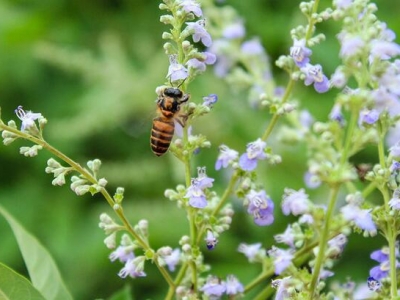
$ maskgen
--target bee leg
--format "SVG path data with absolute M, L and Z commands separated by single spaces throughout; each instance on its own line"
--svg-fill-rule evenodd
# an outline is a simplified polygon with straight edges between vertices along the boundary
M 188 114 L 183 114 L 179 115 L 180 116 L 174 119 L 183 127 L 185 127 L 187 121 L 189 116 Z

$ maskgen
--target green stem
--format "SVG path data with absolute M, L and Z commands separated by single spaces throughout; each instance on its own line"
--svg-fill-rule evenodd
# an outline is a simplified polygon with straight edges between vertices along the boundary
M 325 220 L 325 224 L 323 230 L 322 235 L 320 238 L 318 254 L 316 260 L 315 266 L 314 267 L 313 274 L 310 286 L 310 300 L 314 299 L 315 292 L 319 278 L 320 272 L 322 268 L 325 255 L 325 250 L 329 237 L 329 231 L 335 206 L 338 193 L 341 184 L 335 184 L 331 189 L 329 200 L 328 208 L 326 214 Z
M 275 113 L 272 118 L 270 123 L 269 124 L 262 137 L 262 141 L 266 141 L 275 126 L 281 115 L 276 113 Z M 294 81 L 291 77 L 290 79 L 285 90 L 285 93 L 282 98 L 281 103 L 281 104 L 285 103 L 288 99 L 291 93 L 294 86 Z
M 23 139 L 28 140 L 35 144 L 39 145 L 63 161 L 67 164 L 77 172 L 81 174 L 86 180 L 93 184 L 98 184 L 97 180 L 89 171 L 73 160 L 60 151 L 49 144 L 43 139 L 38 138 L 14 128 L 6 125 L 2 122 L 0 122 L 0 128 L 9 132 L 10 132 Z M 125 229 L 129 232 L 144 250 L 145 251 L 153 251 L 145 240 L 143 240 L 141 236 L 137 234 L 127 219 L 124 213 L 121 205 L 116 206 L 116 204 L 112 197 L 105 188 L 101 188 L 100 192 L 118 216 L 124 225 Z M 170 287 L 174 287 L 174 283 L 172 279 L 165 269 L 159 265 L 155 258 L 154 261 L 158 268 Z
M 318 9 L 319 4 L 319 0 L 315 0 L 312 11 L 311 15 L 310 15 L 308 27 L 305 37 L 305 40 L 308 41 L 311 37 L 313 33 L 313 27 L 315 23 L 315 22 L 312 17 L 312 15 L 316 13 Z

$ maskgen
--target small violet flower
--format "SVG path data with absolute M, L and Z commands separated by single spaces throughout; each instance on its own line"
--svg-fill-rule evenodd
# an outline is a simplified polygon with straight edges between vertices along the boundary
M 192 32 L 193 41 L 197 43 L 197 42 L 201 41 L 202 42 L 204 46 L 209 47 L 212 45 L 212 39 L 209 33 L 206 31 L 205 26 L 205 20 L 202 19 L 195 22 L 187 22 L 187 29 Z
M 261 55 L 265 53 L 264 47 L 262 45 L 259 39 L 255 38 L 254 39 L 247 41 L 243 42 L 241 49 L 244 54 L 251 55 Z
M 238 248 L 237 250 L 242 253 L 248 258 L 249 262 L 253 262 L 257 261 L 257 258 L 262 258 L 265 251 L 260 247 L 262 246 L 261 243 L 251 244 L 250 245 L 243 243 L 241 243 Z
M 397 158 L 400 158 L 400 142 L 397 142 L 397 143 L 393 145 L 393 146 L 389 148 L 389 152 L 390 156 Z
M 168 267 L 169 271 L 173 272 L 176 268 L 176 266 L 180 261 L 181 252 L 180 249 L 176 248 L 177 249 L 174 249 L 170 255 L 163 257 L 164 260 Z
M 321 65 L 318 64 L 316 65 L 307 64 L 305 67 L 301 68 L 301 71 L 306 75 L 305 80 L 304 82 L 306 86 L 313 84 L 315 90 L 319 93 L 323 93 L 328 91 L 329 89 L 329 81 L 327 77 L 323 74 Z
M 227 39 L 239 39 L 244 37 L 246 32 L 245 28 L 242 21 L 241 20 L 227 26 L 223 29 L 222 36 Z
M 375 235 L 377 233 L 377 229 L 375 224 L 372 219 L 372 217 L 370 213 L 371 209 L 361 209 L 359 206 L 352 203 L 350 203 L 340 209 L 343 215 L 344 219 L 354 222 L 356 226 L 363 230 L 368 231 L 371 235 Z
M 379 281 L 389 275 L 390 266 L 389 255 L 389 248 L 387 247 L 383 247 L 382 249 L 372 252 L 370 256 L 371 258 L 379 263 L 379 265 L 374 267 L 370 270 L 370 276 L 374 278 L 375 280 Z M 400 256 L 399 255 L 398 249 L 396 246 L 396 257 Z M 399 266 L 399 263 L 396 259 L 396 268 L 400 267 Z
M 203 14 L 199 3 L 195 0 L 181 0 L 179 3 L 179 4 L 183 9 L 185 11 L 188 13 L 191 12 L 197 17 L 201 17 Z
M 175 55 L 169 55 L 170 65 L 168 69 L 168 73 L 166 77 L 171 79 L 172 82 L 186 79 L 188 76 L 188 70 L 182 65 L 177 62 L 177 56 Z
M 266 226 L 272 224 L 274 220 L 273 212 L 274 204 L 270 198 L 266 194 L 264 190 L 257 192 L 253 190 L 249 190 L 251 191 L 245 196 L 248 202 L 248 207 L 247 212 L 254 217 L 254 221 L 257 225 L 262 226 Z
M 212 187 L 212 183 L 215 179 L 207 177 L 206 173 L 205 172 L 205 168 L 198 168 L 198 177 L 196 178 L 192 178 L 191 184 L 188 189 L 186 194 L 185 197 L 189 198 L 189 205 L 196 208 L 204 208 L 207 204 L 206 196 L 203 190 L 207 188 Z
M 284 215 L 288 215 L 291 213 L 295 216 L 301 215 L 310 212 L 311 204 L 310 199 L 309 201 L 308 196 L 305 192 L 304 189 L 299 189 L 301 190 L 297 191 L 291 189 L 285 188 L 283 197 L 282 206 L 282 210 Z
M 312 51 L 304 45 L 306 43 L 305 39 L 297 40 L 295 38 L 293 46 L 290 49 L 290 55 L 293 59 L 296 65 L 300 68 L 305 67 L 310 61 L 310 57 L 312 53 Z
M 277 243 L 283 243 L 291 247 L 291 248 L 295 248 L 294 241 L 295 243 L 295 232 L 292 228 L 290 224 L 289 224 L 284 233 L 275 235 L 274 238 Z
M 244 292 L 244 288 L 242 283 L 240 283 L 238 279 L 233 275 L 228 275 L 226 281 L 225 285 L 226 287 L 226 294 L 229 295 L 236 295 Z
M 225 168 L 231 163 L 236 160 L 237 160 L 238 156 L 239 155 L 237 151 L 234 150 L 229 148 L 225 145 L 221 145 L 219 148 L 220 153 L 218 157 L 216 162 L 215 167 L 216 170 L 220 170 L 222 166 L 224 168 Z
M 294 259 L 293 251 L 291 250 L 286 250 L 278 248 L 274 246 L 268 251 L 268 255 L 272 258 L 273 258 L 275 270 L 275 274 L 278 275 L 282 273 L 292 262 L 293 257 Z
M 118 274 L 121 278 L 125 278 L 129 276 L 133 278 L 142 277 L 146 277 L 146 273 L 142 270 L 144 270 L 144 263 L 145 259 L 144 255 L 133 259 L 130 259 L 126 262 L 124 267 L 122 268 Z
M 205 97 L 203 97 L 203 105 L 208 107 L 212 107 L 214 103 L 215 104 L 218 100 L 218 96 L 215 94 L 211 94 Z
M 109 259 L 113 262 L 118 259 L 120 262 L 125 263 L 130 260 L 134 259 L 135 257 L 134 255 L 132 246 L 124 246 L 120 245 L 109 255 Z
M 376 292 L 374 291 L 379 291 L 381 287 L 381 285 L 380 281 L 375 279 L 375 278 L 371 276 L 369 277 L 368 277 L 367 281 L 367 285 L 369 289 L 370 290 Z
M 207 234 L 205 239 L 208 251 L 209 250 L 213 250 L 216 246 L 218 242 L 218 239 L 216 238 L 211 230 L 207 230 Z
M 359 120 L 359 124 L 360 126 L 364 124 L 372 125 L 378 121 L 380 114 L 377 110 L 373 109 L 371 110 L 365 109 L 360 111 Z
M 246 153 L 245 153 L 240 156 L 239 163 L 240 168 L 244 170 L 245 171 L 253 171 L 257 166 L 258 160 L 262 160 L 266 158 L 267 158 L 267 154 L 265 153 L 266 143 L 259 138 L 255 141 L 248 144 L 247 146 Z
M 201 60 L 197 58 L 193 58 L 189 60 L 188 59 L 187 65 L 190 69 L 191 68 L 195 69 L 201 72 L 204 72 L 206 69 L 206 65 L 211 65 L 215 63 L 216 61 L 216 55 L 210 52 L 203 52 L 202 54 L 204 55 L 204 59 Z
M 393 193 L 393 195 L 389 202 L 388 203 L 391 208 L 395 210 L 400 210 L 400 190 L 398 189 L 396 189 Z
M 277 279 L 273 280 L 272 279 L 271 286 L 277 290 L 275 297 L 275 300 L 283 300 L 290 299 L 289 289 L 292 285 L 291 282 L 291 276 L 289 276 L 281 279 Z
M 35 125 L 35 120 L 36 120 L 42 117 L 42 114 L 40 113 L 34 113 L 30 111 L 25 111 L 22 106 L 18 106 L 16 110 L 15 109 L 15 113 L 20 120 L 22 121 L 21 130 L 22 131 L 24 131 Z
M 209 276 L 207 279 L 206 283 L 199 289 L 204 292 L 204 294 L 210 297 L 210 299 L 217 299 L 223 295 L 226 290 L 226 287 L 225 282 L 221 281 L 218 277 L 214 276 Z

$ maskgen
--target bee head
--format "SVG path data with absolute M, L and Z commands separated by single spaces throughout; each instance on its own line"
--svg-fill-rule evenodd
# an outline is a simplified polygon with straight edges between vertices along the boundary
M 169 88 L 164 89 L 163 94 L 166 96 L 174 98 L 182 98 L 183 96 L 183 92 L 178 88 L 173 87 L 169 87 Z

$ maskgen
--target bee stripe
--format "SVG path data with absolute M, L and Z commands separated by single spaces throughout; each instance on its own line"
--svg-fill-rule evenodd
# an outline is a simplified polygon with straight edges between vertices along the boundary
M 173 120 L 164 120 L 160 117 L 153 120 L 153 125 L 151 135 L 151 146 L 152 150 L 157 156 L 161 156 L 167 151 L 169 147 L 174 134 L 174 124 Z

